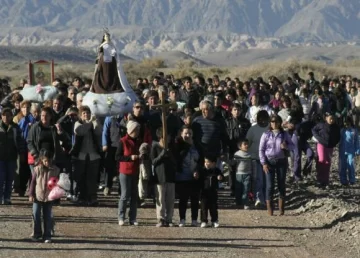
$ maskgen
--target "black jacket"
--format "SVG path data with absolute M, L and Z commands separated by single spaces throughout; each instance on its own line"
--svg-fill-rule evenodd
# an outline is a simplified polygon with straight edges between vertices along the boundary
M 198 107 L 199 105 L 200 96 L 198 92 L 194 89 L 192 89 L 188 91 L 185 89 L 180 89 L 179 94 L 179 98 L 186 102 L 191 109 L 194 109 Z
M 239 140 L 242 139 L 246 138 L 246 135 L 251 125 L 250 121 L 248 119 L 240 117 L 239 118 L 235 118 L 231 117 L 226 120 L 227 131 L 229 136 L 229 145 L 230 151 L 229 149 L 230 154 L 233 154 L 238 149 L 237 146 Z
M 164 148 L 162 148 L 158 142 L 153 142 L 150 155 L 154 169 L 153 182 L 157 184 L 172 183 L 174 183 L 176 175 L 177 167 L 176 161 L 173 154 L 171 150 L 166 151 Z
M 2 121 L 0 121 L 0 160 L 2 161 L 17 160 L 18 154 L 25 154 L 26 152 L 26 145 L 21 133 L 21 131 L 18 125 L 12 122 L 10 124 L 6 130 L 6 127 Z
M 206 169 L 204 166 L 204 168 L 200 170 L 200 176 L 199 178 L 202 185 L 202 189 L 205 190 L 216 190 L 218 189 L 219 181 L 217 177 L 220 175 L 223 177 L 223 174 L 222 174 L 220 169 L 216 167 L 211 169 Z
M 57 130 L 54 126 L 50 126 L 51 131 L 52 133 L 54 145 L 54 158 L 53 156 L 54 161 L 58 161 L 58 158 L 63 155 L 65 154 L 62 149 L 63 147 L 67 153 L 71 148 L 71 140 L 66 133 L 59 134 L 58 135 Z M 41 132 L 42 129 L 41 122 L 38 122 L 33 125 L 30 128 L 27 140 L 28 149 L 30 153 L 35 159 L 39 157 L 40 147 L 40 143 L 39 139 Z
M 336 146 L 339 143 L 340 139 L 340 128 L 337 124 L 333 124 L 331 125 L 327 123 L 318 123 L 312 130 L 313 135 L 318 141 L 321 144 L 328 148 L 332 148 Z

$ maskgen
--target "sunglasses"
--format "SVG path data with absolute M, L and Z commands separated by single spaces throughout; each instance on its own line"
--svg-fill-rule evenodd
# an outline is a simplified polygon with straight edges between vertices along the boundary
M 276 120 L 272 120 L 271 123 L 277 123 L 277 121 Z
M 143 109 L 143 107 L 141 106 L 136 106 L 133 108 L 138 109 Z

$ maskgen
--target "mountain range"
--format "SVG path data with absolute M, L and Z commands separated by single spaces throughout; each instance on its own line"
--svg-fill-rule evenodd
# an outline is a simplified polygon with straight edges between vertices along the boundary
M 101 40 L 103 27 L 109 28 L 114 41 L 123 54 L 136 59 L 153 56 L 165 51 L 179 51 L 192 56 L 199 57 L 212 53 L 234 52 L 249 49 L 282 49 L 292 47 L 325 47 L 343 45 L 360 46 L 360 0 L 355 0 L 0 0 L 0 46 L 59 46 L 79 47 L 89 50 L 95 50 Z

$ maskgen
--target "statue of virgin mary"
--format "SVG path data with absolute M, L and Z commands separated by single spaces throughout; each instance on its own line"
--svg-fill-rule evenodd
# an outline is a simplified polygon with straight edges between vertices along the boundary
M 93 82 L 91 89 L 92 92 L 101 94 L 104 93 L 120 92 L 124 91 L 122 84 L 121 72 L 119 70 L 119 60 L 117 60 L 119 56 L 115 47 L 113 43 L 110 38 L 110 33 L 105 29 L 102 41 L 98 49 L 98 54 L 96 62 L 95 72 Z

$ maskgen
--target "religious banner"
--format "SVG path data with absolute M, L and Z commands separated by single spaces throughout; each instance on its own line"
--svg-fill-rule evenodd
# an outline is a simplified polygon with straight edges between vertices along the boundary
M 51 62 L 43 60 L 38 60 L 40 61 L 33 62 L 29 61 L 29 77 L 30 85 L 37 85 L 39 84 L 43 86 L 47 85 L 51 85 L 54 80 L 54 61 L 52 60 Z

